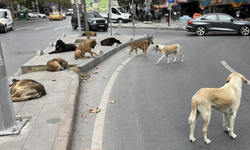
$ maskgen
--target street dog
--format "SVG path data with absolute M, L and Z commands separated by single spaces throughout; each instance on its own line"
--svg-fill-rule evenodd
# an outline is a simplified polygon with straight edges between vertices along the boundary
M 68 62 L 61 58 L 55 58 L 50 60 L 49 60 L 46 65 L 46 69 L 49 71 L 58 71 L 62 70 L 66 68 L 68 64 Z
M 32 99 L 37 99 L 41 97 L 42 96 L 46 95 L 46 92 L 44 86 L 42 84 L 30 79 L 25 79 L 21 80 L 13 79 L 12 82 L 13 83 L 9 86 L 12 100 L 13 102 L 26 101 Z
M 152 38 L 148 38 L 147 40 L 143 41 L 138 41 L 134 42 L 131 44 L 131 48 L 129 53 L 129 57 L 131 57 L 131 53 L 135 50 L 137 55 L 138 55 L 137 51 L 137 47 L 138 48 L 142 49 L 145 55 L 145 56 L 149 56 L 146 54 L 146 51 L 148 48 L 150 44 L 154 44 Z
M 77 47 L 76 46 L 75 44 L 66 44 L 61 40 L 57 40 L 55 47 L 55 51 L 49 52 L 49 54 L 61 53 L 62 52 L 75 51 Z
M 176 58 L 176 53 L 178 53 L 182 59 L 181 62 L 185 61 L 183 59 L 184 55 L 182 55 L 182 48 L 179 44 L 167 45 L 160 45 L 156 44 L 153 48 L 153 51 L 154 49 L 157 53 L 158 49 L 162 54 L 161 58 L 157 61 L 157 65 L 160 61 L 160 60 L 166 56 L 168 61 L 166 62 L 169 63 L 168 55 L 170 54 L 174 54 L 175 58 L 173 62 L 175 63 L 177 56 Z
M 91 52 L 91 48 L 95 49 L 93 48 L 95 47 L 97 43 L 95 39 L 87 39 L 83 41 L 77 48 L 75 52 L 75 57 L 73 57 L 77 60 L 78 58 L 83 59 L 85 59 L 86 58 L 85 53 L 88 53 L 86 52 L 90 53 L 93 58 L 94 58 L 96 57 L 92 54 L 96 54 L 94 55 L 98 56 L 100 55 L 96 53 L 92 51 Z
M 97 35 L 96 32 L 92 31 L 89 31 L 89 36 L 96 36 Z M 83 36 L 87 36 L 87 32 L 86 31 L 81 35 Z
M 235 138 L 238 136 L 234 133 L 234 124 L 236 116 L 237 111 L 240 105 L 240 101 L 242 92 L 242 82 L 243 80 L 246 84 L 247 83 L 247 79 L 242 75 L 240 73 L 234 72 L 229 75 L 227 79 L 227 83 L 222 87 L 218 88 L 203 88 L 196 92 L 194 96 L 192 98 L 191 104 L 192 108 L 189 119 L 190 129 L 190 133 L 189 138 L 191 142 L 195 142 L 194 133 L 197 118 L 198 118 L 199 114 L 201 114 L 203 121 L 204 122 L 202 131 L 203 131 L 204 142 L 207 144 L 211 144 L 211 140 L 207 138 L 207 128 L 209 124 L 211 116 L 211 108 L 213 108 L 223 113 L 223 128 L 225 132 L 229 132 L 230 137 Z M 228 127 L 227 122 L 227 114 L 230 113 L 230 127 Z
M 115 43 L 122 44 L 120 41 L 115 38 L 111 37 L 112 38 L 107 38 L 101 41 L 101 45 L 104 46 L 111 46 Z

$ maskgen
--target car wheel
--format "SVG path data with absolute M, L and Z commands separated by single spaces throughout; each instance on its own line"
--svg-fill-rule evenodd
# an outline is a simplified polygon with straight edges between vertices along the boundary
M 73 21 L 72 23 L 72 27 L 75 31 L 77 28 L 77 27 L 75 23 Z
M 12 23 L 10 30 L 13 30 L 13 25 Z
M 202 26 L 200 26 L 196 28 L 196 34 L 200 36 L 201 36 L 205 35 L 206 31 L 206 29 Z
M 123 23 L 123 20 L 122 19 L 118 19 L 117 22 L 119 23 Z
M 247 26 L 243 26 L 239 29 L 241 30 L 239 31 L 241 35 L 246 36 L 250 34 L 250 28 Z

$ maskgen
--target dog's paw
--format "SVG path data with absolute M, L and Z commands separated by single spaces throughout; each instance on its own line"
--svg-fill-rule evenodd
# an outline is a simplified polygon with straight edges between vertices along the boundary
M 228 132 L 226 133 L 230 132 L 230 128 L 226 127 L 224 127 L 224 132 Z
M 207 139 L 205 142 L 205 144 L 210 144 L 211 142 L 211 140 Z
M 196 138 L 192 137 L 189 138 L 190 142 L 195 142 L 196 140 Z
M 230 133 L 230 137 L 234 139 L 238 136 L 237 135 L 233 133 Z

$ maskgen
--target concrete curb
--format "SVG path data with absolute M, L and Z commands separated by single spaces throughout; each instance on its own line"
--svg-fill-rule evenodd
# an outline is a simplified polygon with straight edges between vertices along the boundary
M 181 27 L 163 27 L 159 26 L 151 27 L 142 27 L 138 26 L 134 28 L 137 29 L 148 29 L 163 30 L 167 30 L 182 31 L 187 31 Z M 112 28 L 123 28 L 130 29 L 134 27 L 126 26 L 119 25 L 117 26 L 112 26 Z
M 58 128 L 53 145 L 52 150 L 70 150 L 71 146 L 71 140 L 73 132 L 73 129 L 75 117 L 77 99 L 79 91 L 79 78 L 77 74 L 75 72 L 71 71 L 70 72 L 76 75 L 74 75 L 76 79 L 74 79 L 70 86 L 66 101 L 64 107 L 62 119 Z

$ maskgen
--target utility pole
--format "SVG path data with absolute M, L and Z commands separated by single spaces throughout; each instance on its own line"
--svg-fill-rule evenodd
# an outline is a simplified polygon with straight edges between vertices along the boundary
M 26 119 L 19 119 L 19 121 L 16 121 L 15 116 L 14 110 L 13 106 L 9 89 L 9 84 L 8 84 L 6 68 L 2 50 L 1 46 L 1 42 L 0 44 L 0 88 L 0 112 L 0 136 L 2 135 L 6 135 L 19 134 L 20 131 L 25 124 L 28 120 Z
M 111 0 L 109 0 L 109 16 L 110 30 L 110 34 L 112 37 L 112 26 L 111 13 L 112 9 L 111 11 Z
M 135 36 L 135 32 L 134 21 L 134 16 L 135 12 L 134 5 L 134 0 L 132 0 L 132 16 L 133 30 L 133 36 Z
M 77 14 L 78 25 L 79 31 L 80 36 L 81 34 L 81 20 L 79 10 L 79 0 L 75 0 L 76 8 L 77 12 L 76 10 Z
M 90 39 L 89 34 L 89 29 L 87 16 L 86 5 L 86 0 L 83 0 L 84 12 L 85 28 L 85 29 L 87 33 L 87 39 Z

